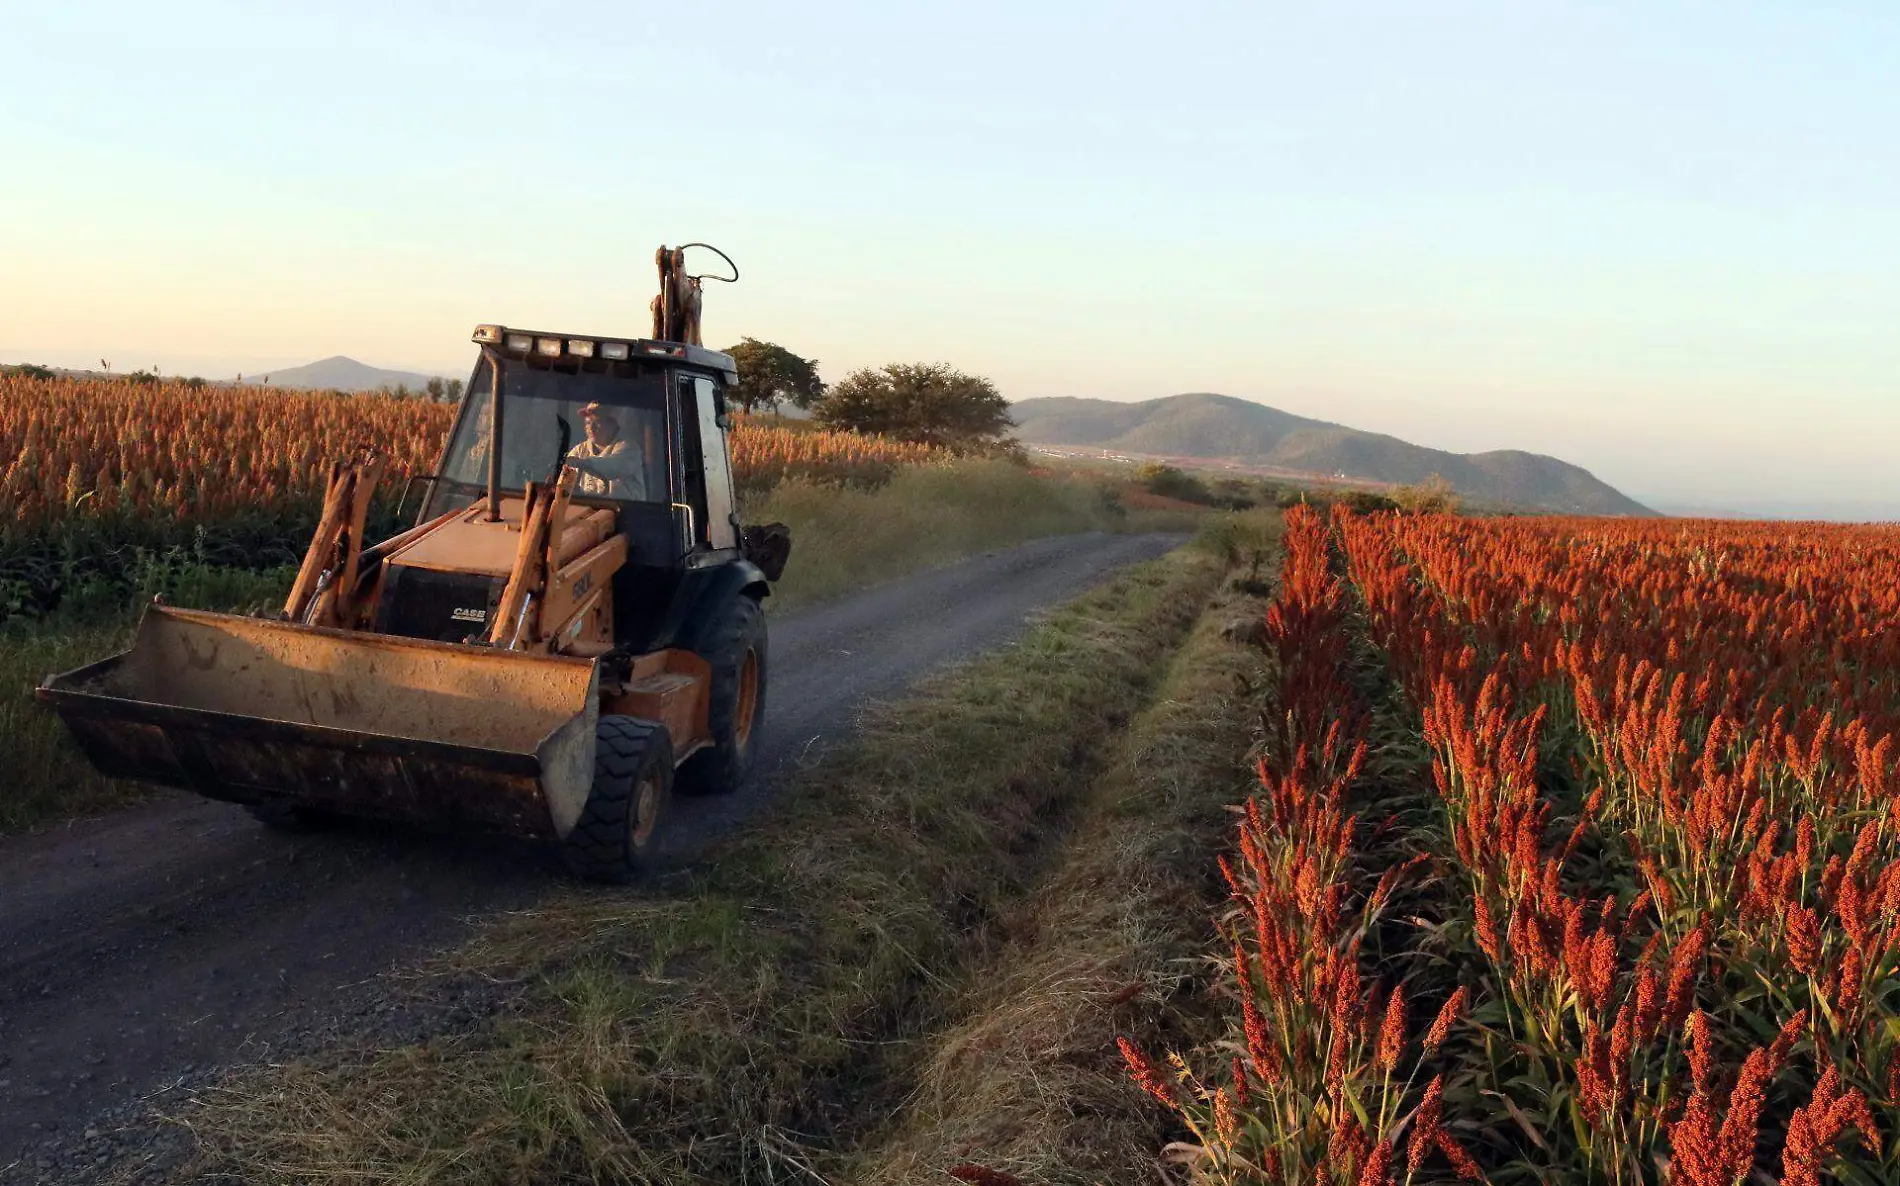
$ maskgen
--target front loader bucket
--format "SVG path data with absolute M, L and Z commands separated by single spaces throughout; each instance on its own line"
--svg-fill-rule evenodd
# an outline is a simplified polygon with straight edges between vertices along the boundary
M 439 824 L 462 824 L 536 837 L 563 837 L 574 827 L 591 786 L 598 702 L 593 662 L 153 606 L 146 611 L 133 647 L 116 656 L 45 681 L 38 696 L 55 707 L 92 763 L 108 776 L 176 786 L 239 803 L 277 802 L 347 814 Z

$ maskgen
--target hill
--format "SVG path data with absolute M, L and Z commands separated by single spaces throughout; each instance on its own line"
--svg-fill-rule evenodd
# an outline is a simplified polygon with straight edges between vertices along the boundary
M 384 387 L 404 386 L 412 390 L 421 389 L 433 376 L 425 374 L 374 367 L 344 356 L 335 356 L 304 365 L 246 378 L 266 386 L 310 390 L 371 391 Z
M 1590 514 L 1651 516 L 1656 513 L 1576 466 L 1549 456 L 1514 450 L 1459 454 L 1420 446 L 1386 435 L 1297 416 L 1262 404 L 1212 393 L 1190 393 L 1134 403 L 1078 398 L 1035 398 L 1011 405 L 1020 440 L 1033 445 L 1066 446 L 1187 461 L 1202 460 L 1319 479 L 1344 479 L 1377 484 L 1411 484 L 1438 473 L 1467 497 L 1511 506 Z

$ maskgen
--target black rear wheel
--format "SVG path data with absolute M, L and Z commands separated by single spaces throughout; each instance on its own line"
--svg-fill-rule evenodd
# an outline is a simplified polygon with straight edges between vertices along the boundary
M 594 781 L 580 819 L 563 844 L 564 861 L 572 874 L 588 880 L 621 883 L 631 878 L 651 854 L 655 833 L 671 798 L 674 773 L 673 754 L 669 735 L 662 724 L 628 716 L 606 715 L 598 719 Z
M 702 655 L 711 666 L 708 721 L 713 742 L 681 766 L 681 792 L 700 795 L 728 793 L 743 784 L 752 767 L 758 733 L 764 717 L 768 673 L 766 620 L 758 601 L 740 594 L 728 604 Z

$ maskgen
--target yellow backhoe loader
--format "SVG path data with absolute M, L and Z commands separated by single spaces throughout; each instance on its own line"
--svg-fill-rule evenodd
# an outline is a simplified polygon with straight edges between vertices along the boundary
M 699 343 L 700 277 L 686 274 L 683 248 L 662 248 L 651 338 L 575 335 L 482 324 L 472 334 L 480 354 L 436 473 L 411 479 L 424 490 L 416 526 L 368 547 L 361 538 L 383 463 L 370 454 L 333 465 L 319 525 L 281 615 L 264 619 L 150 606 L 129 651 L 47 680 L 39 689 L 97 768 L 107 775 L 175 786 L 241 804 L 274 825 L 329 813 L 492 829 L 555 841 L 577 875 L 622 880 L 647 856 L 675 785 L 698 792 L 728 792 L 747 776 L 765 706 L 768 632 L 760 604 L 789 554 L 783 527 L 741 529 L 733 495 L 725 391 L 736 379 L 734 360 Z

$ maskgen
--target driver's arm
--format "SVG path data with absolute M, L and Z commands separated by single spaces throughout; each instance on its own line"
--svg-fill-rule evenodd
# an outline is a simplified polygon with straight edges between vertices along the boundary
M 568 462 L 583 472 L 588 473 L 608 483 L 610 496 L 641 500 L 646 498 L 644 457 L 623 439 L 592 456 L 578 457 L 570 455 Z

